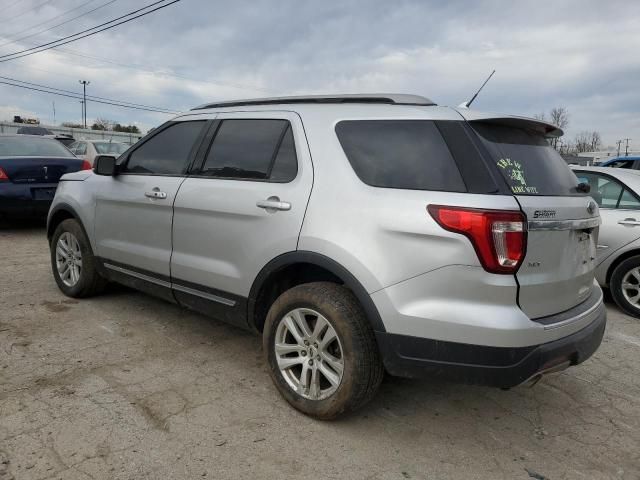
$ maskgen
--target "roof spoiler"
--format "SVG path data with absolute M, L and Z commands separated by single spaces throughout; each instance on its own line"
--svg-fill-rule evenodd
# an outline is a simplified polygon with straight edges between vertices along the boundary
M 456 109 L 466 120 L 472 123 L 476 122 L 481 123 L 487 123 L 507 126 L 534 131 L 547 137 L 559 137 L 564 134 L 563 130 L 555 125 L 544 121 L 532 118 L 526 117 L 504 115 L 492 114 L 463 109 Z

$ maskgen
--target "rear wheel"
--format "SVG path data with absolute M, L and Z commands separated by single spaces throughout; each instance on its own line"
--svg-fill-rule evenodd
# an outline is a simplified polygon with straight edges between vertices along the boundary
M 96 261 L 89 242 L 80 224 L 74 219 L 67 219 L 60 223 L 55 231 L 51 241 L 51 261 L 54 277 L 59 288 L 67 296 L 80 298 L 95 295 L 104 289 L 107 281 L 97 272 Z
M 615 269 L 612 274 L 610 281 L 610 288 L 613 299 L 620 308 L 630 315 L 640 318 L 640 256 L 635 256 L 621 262 Z
M 306 414 L 321 419 L 332 419 L 344 412 L 356 410 L 375 395 L 383 376 L 383 369 L 373 332 L 357 300 L 349 290 L 333 283 L 317 282 L 294 287 L 281 295 L 269 310 L 263 335 L 263 345 L 271 376 L 280 393 L 292 406 Z

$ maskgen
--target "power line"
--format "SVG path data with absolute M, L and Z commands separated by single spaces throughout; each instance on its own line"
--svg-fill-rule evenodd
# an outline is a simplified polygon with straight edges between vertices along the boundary
M 51 18 L 31 26 L 25 29 L 21 29 L 20 32 L 28 31 L 54 20 L 63 16 L 73 11 L 83 7 L 88 4 L 89 4 L 94 2 L 98 0 L 88 0 L 88 1 L 70 10 L 61 13 Z M 13 35 L 17 35 L 18 31 L 13 32 L 15 33 L 11 33 L 5 36 L 3 35 L 4 38 L 9 38 Z
M 69 36 L 63 37 L 55 41 L 50 42 L 17 52 L 0 56 L 0 63 L 31 55 L 63 45 L 74 42 L 101 32 L 129 22 L 149 14 L 167 7 L 182 0 L 175 0 L 155 8 L 109 26 L 104 25 L 107 25 L 163 2 L 167 0 L 160 0 L 144 7 L 112 20 Z M 79 36 L 79 35 L 99 28 L 99 30 Z M 105 26 L 104 28 L 99 27 Z
M 0 84 L 3 84 L 16 87 L 34 91 L 71 98 L 78 100 L 82 100 L 82 95 L 74 95 L 62 93 L 57 92 L 18 84 L 0 80 Z M 138 110 L 142 110 L 151 112 L 169 114 L 175 114 L 169 112 L 156 109 L 136 107 L 115 102 L 110 102 L 99 100 L 91 100 L 96 103 L 97 103 Z
M 92 101 L 98 100 L 102 100 L 111 102 L 115 102 L 132 106 L 156 110 L 157 111 L 163 110 L 167 113 L 174 114 L 179 113 L 174 110 L 142 104 L 102 97 L 86 95 L 86 98 Z M 79 93 L 73 91 L 52 87 L 45 85 L 21 80 L 4 76 L 0 76 L 0 78 L 8 81 L 15 82 L 32 86 L 44 88 L 51 90 L 75 95 L 79 95 Z
M 99 57 L 95 57 L 68 50 L 64 48 L 56 49 L 56 53 L 61 53 L 79 57 L 88 58 L 115 65 L 151 74 L 191 81 L 192 82 L 212 85 L 217 86 L 231 87 L 246 90 L 258 91 L 273 94 L 278 92 L 262 88 L 256 86 L 233 84 L 194 78 L 162 71 L 154 71 L 149 67 L 123 64 L 112 60 Z M 32 70 L 47 73 L 54 75 L 76 79 L 77 75 L 71 75 L 67 73 L 20 64 L 14 64 L 14 68 Z
M 12 17 L 8 18 L 3 21 L 3 23 L 5 23 L 9 21 L 12 21 L 25 15 L 35 10 L 36 10 L 45 5 L 52 2 L 54 0 L 46 0 L 36 6 L 21 13 Z
M 77 19 L 92 13 L 109 5 L 117 1 L 118 0 L 111 0 L 97 7 L 58 24 L 28 35 L 10 40 L 10 41 L 0 44 L 1 47 L 21 41 L 41 34 L 66 24 Z M 23 30 L 23 32 L 31 30 L 39 26 L 66 15 L 87 5 L 88 4 L 93 3 L 97 0 L 90 0 L 75 8 L 62 13 L 45 21 Z
M 111 64 L 152 74 L 161 75 L 202 83 L 207 83 L 213 85 L 231 87 L 239 89 L 258 91 L 269 93 L 274 93 L 274 91 L 251 85 L 246 85 L 233 83 L 221 82 L 210 80 L 195 79 L 190 77 L 162 71 L 154 70 L 150 67 L 142 65 L 134 65 L 122 63 L 118 61 L 102 57 L 80 53 L 66 48 L 58 48 L 56 52 L 69 55 L 92 59 L 105 63 Z
M 17 0 L 5 7 L 2 7 L 6 10 L 10 9 L 14 6 L 22 2 L 24 0 Z

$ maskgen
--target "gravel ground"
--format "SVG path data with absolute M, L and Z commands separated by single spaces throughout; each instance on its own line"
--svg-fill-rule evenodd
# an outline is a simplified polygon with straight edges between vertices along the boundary
M 627 317 L 609 303 L 609 323 L 604 342 L 594 357 L 582 365 L 545 378 L 533 388 L 522 387 L 508 391 L 435 382 L 386 378 L 377 399 L 355 415 L 333 422 L 317 422 L 295 412 L 279 397 L 266 371 L 258 337 L 144 295 L 118 288 L 102 296 L 77 302 L 60 294 L 51 275 L 44 229 L 38 225 L 0 226 L 0 479 L 143 479 L 224 478 L 513 479 L 639 479 L 640 469 L 640 321 Z

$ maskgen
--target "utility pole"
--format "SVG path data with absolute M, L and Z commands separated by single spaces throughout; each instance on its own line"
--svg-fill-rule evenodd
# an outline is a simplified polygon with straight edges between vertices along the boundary
M 86 86 L 91 83 L 89 82 L 91 81 L 83 80 L 79 80 L 79 83 L 83 85 L 83 122 L 85 130 L 87 127 L 87 113 L 86 104 L 87 106 L 86 99 Z
M 625 157 L 628 156 L 629 142 L 632 139 L 628 138 L 625 138 L 627 139 L 624 139 L 626 143 L 625 150 Z
M 623 140 L 619 140 L 616 142 L 617 146 L 617 157 L 621 156 L 620 155 L 621 143 L 622 145 Z

